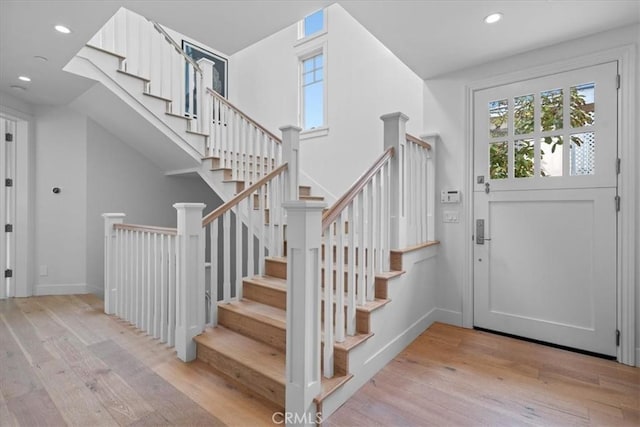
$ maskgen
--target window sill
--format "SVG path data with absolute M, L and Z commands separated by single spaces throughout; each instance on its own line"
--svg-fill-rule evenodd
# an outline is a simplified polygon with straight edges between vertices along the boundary
M 320 32 L 319 32 L 307 37 L 299 39 L 294 43 L 294 48 L 304 45 L 315 40 L 320 39 L 327 34 L 327 30 L 326 29 Z
M 307 130 L 302 131 L 300 134 L 300 140 L 306 140 L 320 137 L 327 136 L 329 133 L 329 127 L 325 126 L 323 127 L 315 128 Z

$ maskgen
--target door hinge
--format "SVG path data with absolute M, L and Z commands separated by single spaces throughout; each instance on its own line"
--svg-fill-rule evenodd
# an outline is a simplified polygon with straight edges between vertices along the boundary
M 13 135 L 10 133 L 5 133 L 5 141 L 8 142 L 12 142 L 13 140 Z
M 620 330 L 616 330 L 616 346 L 620 346 Z
M 6 178 L 5 181 L 5 186 L 8 187 L 13 187 L 13 180 L 10 178 Z
M 618 195 L 616 196 L 615 197 L 615 203 L 616 211 L 619 212 L 620 210 L 621 201 L 621 197 Z
M 12 232 L 13 232 L 13 225 L 11 224 L 6 224 L 5 227 L 5 232 L 9 233 Z
M 621 158 L 617 158 L 616 161 L 616 173 L 619 174 L 621 173 Z
M 620 89 L 621 85 L 621 78 L 620 74 L 617 74 L 616 77 L 616 89 Z
M 7 278 L 12 278 L 13 276 L 13 271 L 10 269 L 6 269 L 4 272 L 4 277 Z

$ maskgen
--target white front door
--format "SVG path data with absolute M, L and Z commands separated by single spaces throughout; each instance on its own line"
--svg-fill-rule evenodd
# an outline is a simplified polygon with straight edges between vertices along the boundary
M 474 97 L 474 326 L 612 356 L 616 354 L 617 113 L 617 61 L 477 91 Z

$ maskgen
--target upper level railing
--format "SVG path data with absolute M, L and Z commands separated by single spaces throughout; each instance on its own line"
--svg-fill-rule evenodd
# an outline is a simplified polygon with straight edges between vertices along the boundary
M 205 145 L 196 147 L 203 157 L 219 157 L 219 167 L 231 170 L 233 180 L 241 180 L 249 184 L 255 182 L 282 163 L 282 151 L 279 138 L 213 90 L 213 62 L 204 58 L 194 61 L 162 26 L 122 7 L 87 44 L 121 56 L 120 71 L 146 79 L 145 92 L 168 101 L 167 113 L 189 119 L 189 131 L 206 135 Z

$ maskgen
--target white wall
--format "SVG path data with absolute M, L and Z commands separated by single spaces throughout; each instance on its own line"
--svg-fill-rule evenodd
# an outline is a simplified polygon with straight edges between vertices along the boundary
M 167 177 L 156 165 L 89 118 L 67 107 L 35 107 L 35 159 L 31 169 L 35 171 L 34 209 L 35 259 L 30 274 L 34 283 L 33 292 L 37 294 L 88 292 L 103 294 L 103 221 L 101 214 L 105 212 L 123 212 L 127 214 L 125 222 L 176 227 L 176 212 L 172 205 L 178 202 L 203 202 L 207 204 L 207 212 L 220 205 L 220 199 L 195 173 L 192 177 Z M 52 193 L 52 187 L 60 187 L 61 191 L 58 195 Z M 46 275 L 41 275 L 41 266 L 46 266 Z
M 68 108 L 36 107 L 35 137 L 36 141 L 35 163 L 36 177 L 35 197 L 36 267 L 39 274 L 41 266 L 46 266 L 48 271 L 46 275 L 37 274 L 34 293 L 56 293 L 73 289 L 79 291 L 84 290 L 86 285 L 86 216 L 87 212 L 86 197 L 87 188 L 86 181 L 86 118 Z M 52 187 L 59 187 L 62 191 L 58 194 L 53 194 Z
M 126 214 L 125 223 L 172 227 L 176 227 L 176 211 L 172 204 L 180 202 L 203 202 L 207 204 L 206 213 L 221 205 L 221 201 L 200 177 L 196 175 L 189 177 L 175 177 L 165 176 L 162 170 L 148 159 L 92 120 L 88 118 L 87 129 L 87 237 L 86 241 L 87 255 L 87 281 L 89 289 L 92 293 L 103 294 L 103 232 L 104 234 L 102 212 L 121 212 Z
M 439 132 L 443 142 L 438 147 L 437 189 L 453 188 L 462 189 L 465 184 L 465 154 L 467 123 L 467 107 L 465 102 L 466 88 L 471 82 L 499 75 L 524 70 L 528 68 L 561 61 L 635 43 L 637 50 L 640 37 L 640 26 L 635 25 L 536 50 L 499 61 L 454 73 L 436 79 L 424 81 L 424 115 L 425 131 Z M 438 297 L 438 307 L 452 312 L 461 322 L 465 243 L 471 236 L 465 235 L 465 223 L 470 219 L 464 217 L 464 204 L 459 206 L 461 217 L 460 224 L 442 224 L 442 206 L 437 206 L 436 225 L 438 238 L 442 241 L 438 261 L 438 281 L 440 285 Z M 636 262 L 636 346 L 640 346 L 640 262 Z M 637 75 L 640 68 L 640 62 L 636 66 L 636 84 L 635 105 L 637 114 L 640 95 L 640 83 Z M 640 254 L 640 228 L 636 217 L 636 255 Z M 636 203 L 640 202 L 640 185 L 636 184 Z M 636 164 L 640 164 L 640 149 L 636 148 Z M 636 168 L 636 183 L 640 182 Z M 636 205 L 636 214 L 640 211 Z M 630 140 L 637 141 L 637 136 Z
M 327 123 L 329 128 L 327 135 L 306 139 L 301 142 L 301 169 L 329 192 L 329 201 L 341 195 L 373 162 L 382 152 L 382 123 L 380 116 L 389 112 L 401 111 L 409 116 L 408 131 L 415 134 L 422 133 L 422 111 L 423 81 L 408 68 L 339 5 L 335 4 L 326 9 L 328 26 L 327 34 L 308 42 L 300 44 L 297 39 L 297 25 L 293 25 L 231 56 L 230 100 L 273 132 L 281 126 L 298 123 L 298 55 L 326 42 Z M 321 189 L 314 185 L 314 191 L 320 193 Z

